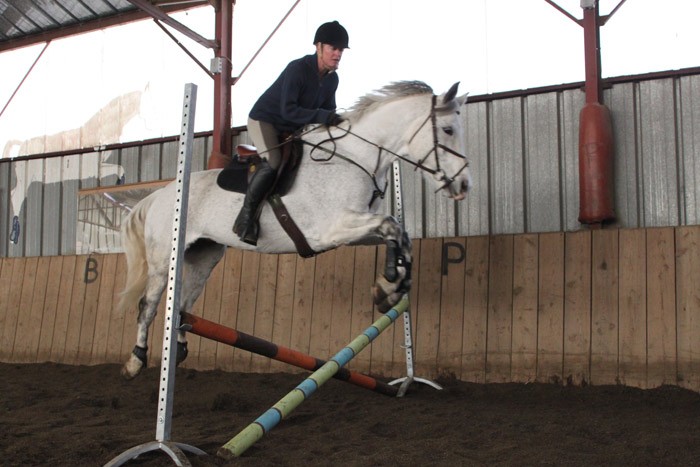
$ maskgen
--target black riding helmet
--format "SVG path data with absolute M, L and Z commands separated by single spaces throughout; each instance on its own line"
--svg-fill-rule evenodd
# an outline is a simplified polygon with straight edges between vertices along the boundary
M 349 48 L 349 37 L 345 28 L 336 21 L 333 21 L 322 24 L 317 30 L 315 34 L 313 43 L 315 44 L 319 42 L 329 44 L 337 48 Z

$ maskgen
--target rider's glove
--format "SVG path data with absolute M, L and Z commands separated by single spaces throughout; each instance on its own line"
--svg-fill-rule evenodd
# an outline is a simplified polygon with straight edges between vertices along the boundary
M 330 113 L 327 119 L 327 125 L 332 126 L 336 126 L 340 124 L 340 123 L 345 120 L 338 114 L 334 113 Z

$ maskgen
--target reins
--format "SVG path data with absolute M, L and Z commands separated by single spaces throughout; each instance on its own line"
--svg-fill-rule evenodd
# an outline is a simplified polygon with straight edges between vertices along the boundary
M 312 147 L 309 156 L 313 161 L 320 162 L 326 162 L 330 160 L 334 157 L 338 157 L 343 160 L 357 167 L 368 175 L 374 186 L 374 190 L 372 196 L 368 205 L 371 206 L 377 198 L 384 199 L 389 181 L 385 179 L 384 187 L 381 188 L 377 180 L 377 172 L 380 166 L 383 151 L 396 155 L 396 154 L 379 145 L 369 141 L 363 137 L 352 132 L 349 124 L 348 128 L 335 127 L 344 131 L 344 134 L 334 137 L 331 132 L 330 127 L 325 127 L 330 137 L 315 144 L 302 140 L 303 143 Z M 374 170 L 371 172 L 366 168 L 349 157 L 337 152 L 335 141 L 345 137 L 351 135 L 377 148 L 377 161 Z M 317 149 L 331 155 L 326 158 L 318 158 L 313 155 Z M 322 145 L 328 142 L 333 143 L 333 149 L 331 150 L 322 146 Z M 301 139 L 301 133 L 298 137 Z
M 439 142 L 437 124 L 437 96 L 433 95 L 431 101 L 431 108 L 429 114 L 409 139 L 409 145 L 429 120 L 432 126 L 433 145 L 424 156 L 416 162 L 404 156 L 375 143 L 352 131 L 348 121 L 348 128 L 334 127 L 344 132 L 337 136 L 332 135 L 330 126 L 325 126 L 329 137 L 317 143 L 311 143 L 302 139 L 304 135 L 317 129 L 323 125 L 312 126 L 305 130 L 294 134 L 292 138 L 300 140 L 303 144 L 311 146 L 310 157 L 315 162 L 326 162 L 335 157 L 354 165 L 364 172 L 372 181 L 375 188 L 369 206 L 378 198 L 384 199 L 388 185 L 388 180 L 385 180 L 384 187 L 380 187 L 377 178 L 377 174 L 383 153 L 389 154 L 413 166 L 415 171 L 419 169 L 432 175 L 440 174 L 445 183 L 434 192 L 437 192 L 452 184 L 457 176 L 470 166 L 465 156 Z M 336 141 L 349 135 L 377 148 L 377 161 L 372 172 L 351 158 L 337 151 Z M 438 148 L 465 161 L 464 165 L 451 177 L 448 177 L 439 166 Z M 436 168 L 434 169 L 425 165 L 425 161 L 429 158 L 431 154 L 434 154 Z M 329 156 L 324 158 L 317 157 L 313 154 L 317 150 L 325 152 Z M 322 145 L 332 143 L 332 148 L 327 148 Z
M 409 145 L 427 122 L 431 121 L 433 136 L 433 147 L 429 149 L 425 156 L 415 162 L 403 156 L 381 146 L 351 131 L 350 127 L 346 128 L 335 127 L 345 132 L 339 136 L 333 136 L 329 127 L 326 128 L 329 138 L 314 144 L 304 141 L 304 144 L 312 145 L 311 154 L 312 160 L 327 161 L 336 156 L 359 167 L 372 178 L 376 189 L 379 190 L 375 177 L 383 151 L 413 166 L 415 171 L 419 169 L 432 175 L 440 173 L 445 183 L 434 192 L 437 192 L 452 184 L 457 177 L 469 166 L 469 162 L 464 155 L 441 143 L 438 139 L 437 116 L 437 96 L 433 94 L 431 99 L 430 112 L 413 134 L 408 141 Z M 348 135 L 351 135 L 377 148 L 377 166 L 373 174 L 348 157 L 338 153 L 334 142 Z M 438 148 L 465 161 L 463 166 L 450 178 L 440 167 L 440 159 L 438 155 Z M 323 150 L 331 155 L 325 159 L 314 159 L 313 152 L 317 149 Z M 435 154 L 435 169 L 426 166 L 425 162 L 431 154 Z M 320 146 L 329 142 L 333 143 L 333 149 L 327 149 Z M 304 134 L 316 129 L 321 125 L 311 128 L 298 135 L 299 139 Z M 382 198 L 384 198 L 384 191 L 380 190 Z

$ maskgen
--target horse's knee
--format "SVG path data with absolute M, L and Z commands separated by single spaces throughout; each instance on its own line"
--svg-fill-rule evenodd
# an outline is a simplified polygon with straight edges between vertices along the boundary
M 378 228 L 379 234 L 385 239 L 391 239 L 400 240 L 403 230 L 401 226 L 395 218 L 389 216 L 384 218 Z

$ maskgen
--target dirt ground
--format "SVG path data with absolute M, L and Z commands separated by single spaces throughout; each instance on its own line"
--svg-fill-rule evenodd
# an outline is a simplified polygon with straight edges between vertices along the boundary
M 341 466 L 493 465 L 697 465 L 700 459 L 700 394 L 669 386 L 646 391 L 616 386 L 563 387 L 545 384 L 473 384 L 443 379 L 444 391 L 437 391 L 425 385 L 413 384 L 405 398 L 391 398 L 332 379 L 236 461 L 225 461 L 215 456 L 216 450 L 303 380 L 303 374 L 244 374 L 177 369 L 171 440 L 196 446 L 210 455 L 200 457 L 187 455 L 194 466 L 240 465 L 245 466 L 314 465 Z M 118 365 L 72 366 L 53 364 L 16 365 L 0 363 L 0 465 L 39 465 L 72 466 L 102 465 L 127 449 L 155 439 L 157 405 L 158 369 L 150 369 L 130 383 L 120 379 Z M 155 466 L 175 465 L 165 454 L 157 450 L 130 461 L 126 465 Z

